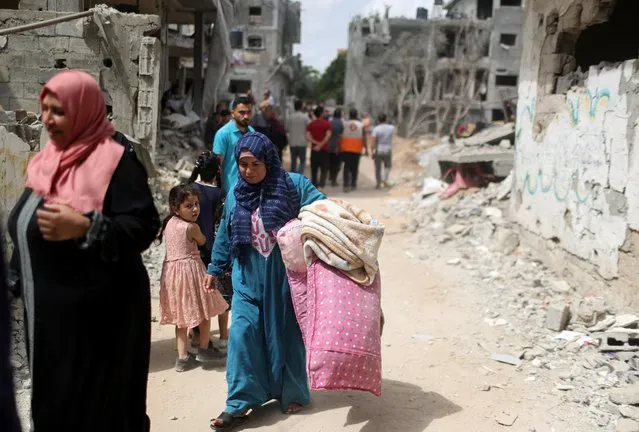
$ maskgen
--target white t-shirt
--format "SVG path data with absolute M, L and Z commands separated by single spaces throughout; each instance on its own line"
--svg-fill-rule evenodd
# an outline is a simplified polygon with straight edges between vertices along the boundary
M 393 137 L 395 130 L 395 126 L 388 124 L 382 124 L 375 126 L 372 132 L 372 136 L 376 137 L 376 151 L 381 154 L 390 153 L 392 149 L 392 143 Z

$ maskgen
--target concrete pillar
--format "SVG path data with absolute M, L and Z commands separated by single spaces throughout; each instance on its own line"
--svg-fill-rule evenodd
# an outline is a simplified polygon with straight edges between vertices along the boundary
M 204 31 L 203 11 L 196 11 L 195 16 L 194 64 L 193 96 L 194 110 L 200 117 L 202 115 L 203 87 L 203 53 Z

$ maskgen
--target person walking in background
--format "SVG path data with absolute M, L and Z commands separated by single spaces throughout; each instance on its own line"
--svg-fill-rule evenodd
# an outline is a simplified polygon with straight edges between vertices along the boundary
M 240 178 L 233 193 L 228 194 L 223 218 L 215 241 L 212 262 L 208 267 L 209 278 L 208 285 L 212 288 L 216 278 L 221 276 L 232 262 L 233 293 L 233 318 L 230 331 L 226 378 L 228 391 L 225 410 L 209 424 L 215 430 L 228 431 L 246 421 L 249 410 L 258 408 L 270 400 L 277 399 L 282 411 L 293 414 L 311 402 L 305 364 L 305 350 L 300 329 L 294 312 L 289 283 L 280 249 L 274 234 L 291 220 L 297 217 L 301 208 L 325 197 L 304 176 L 284 171 L 272 145 L 266 136 L 256 132 L 245 135 L 238 143 L 235 151 L 239 166 Z
M 221 111 L 210 114 L 207 120 L 205 128 L 204 135 L 203 139 L 206 146 L 211 145 L 214 141 L 215 136 L 218 130 L 220 129 L 230 121 L 231 117 L 231 112 L 227 109 L 222 109 Z
M 200 246 L 200 256 L 206 268 L 210 262 L 216 229 L 220 219 L 226 194 L 220 186 L 222 182 L 221 177 L 221 171 L 218 159 L 213 153 L 208 151 L 202 153 L 198 158 L 188 183 L 192 183 L 198 188 L 200 200 L 200 212 L 196 222 L 206 238 L 206 243 Z M 228 337 L 228 323 L 229 315 L 228 311 L 218 314 L 219 340 L 211 342 L 213 347 L 221 352 L 226 354 Z M 199 327 L 194 327 L 192 345 L 197 344 L 199 347 Z M 231 292 L 221 292 L 226 302 L 230 304 Z
M 207 240 L 196 221 L 199 215 L 199 191 L 193 184 L 175 186 L 169 193 L 169 204 L 170 214 L 165 218 L 158 238 L 160 242 L 165 238 L 166 254 L 162 270 L 160 292 L 160 325 L 173 324 L 175 328 L 178 356 L 175 365 L 176 372 L 184 372 L 193 365 L 193 359 L 188 351 L 188 328 L 199 327 L 199 348 L 195 360 L 204 363 L 211 362 L 223 356 L 215 351 L 209 349 L 210 333 L 210 318 L 225 312 L 228 307 L 220 292 L 205 287 L 206 270 L 198 252 L 198 247 L 206 244 Z
M 378 124 L 373 128 L 371 136 L 371 155 L 374 161 L 375 166 L 376 186 L 376 190 L 382 187 L 389 187 L 388 181 L 392 165 L 392 143 L 395 130 L 395 126 L 388 123 L 386 115 L 382 113 L 378 117 Z M 384 173 L 381 172 L 383 167 Z
M 344 126 L 342 120 L 342 113 L 340 108 L 336 108 L 331 121 L 331 135 L 329 143 L 329 168 L 331 185 L 334 187 L 338 187 L 337 179 L 341 166 L 341 159 L 339 152 L 340 141 L 344 130 Z
M 342 137 L 340 141 L 340 153 L 344 163 L 343 172 L 343 187 L 344 192 L 349 192 L 357 189 L 357 184 L 360 160 L 363 149 L 368 155 L 368 150 L 366 144 L 366 136 L 362 122 L 358 120 L 358 111 L 354 108 L 349 111 L 349 120 L 344 122 L 344 129 Z
M 231 112 L 233 119 L 220 129 L 216 134 L 213 146 L 213 152 L 219 157 L 222 168 L 222 173 L 223 183 L 221 186 L 227 193 L 231 191 L 237 181 L 237 165 L 234 154 L 235 145 L 243 135 L 254 130 L 250 125 L 252 117 L 252 107 L 250 99 L 245 96 L 235 99 L 231 104 Z
M 329 162 L 328 155 L 328 145 L 331 135 L 331 124 L 323 118 L 324 108 L 319 106 L 314 109 L 314 120 L 307 125 L 307 138 L 311 145 L 311 181 L 315 187 L 324 188 L 328 175 L 328 166 Z
M 263 101 L 260 105 L 260 113 L 254 117 L 252 124 L 254 130 L 267 136 L 276 147 L 280 160 L 282 160 L 284 150 L 288 144 L 288 139 L 285 128 L 281 122 L 277 118 L 274 107 L 267 102 L 269 101 Z
M 308 139 L 306 133 L 306 129 L 310 122 L 308 116 L 303 111 L 303 102 L 300 100 L 295 100 L 294 105 L 295 112 L 289 116 L 286 121 L 286 129 L 288 133 L 290 148 L 291 159 L 290 172 L 304 174 L 306 165 L 306 156 L 308 143 Z
M 133 432 L 149 430 L 151 421 L 145 415 L 151 332 L 151 304 L 149 278 L 140 254 L 150 246 L 161 226 L 144 167 L 134 155 L 112 139 L 115 130 L 107 118 L 104 98 L 99 86 L 92 76 L 82 71 L 62 71 L 49 80 L 42 90 L 40 101 L 42 121 L 49 134 L 49 141 L 28 165 L 25 189 L 11 213 L 8 222 L 9 232 L 15 246 L 12 262 L 20 284 L 26 312 L 27 343 L 32 384 L 32 427 L 39 432 L 58 431 Z M 110 350 L 95 340 L 98 333 L 101 340 L 112 341 L 115 348 Z M 96 320 L 107 317 L 108 325 L 97 327 Z

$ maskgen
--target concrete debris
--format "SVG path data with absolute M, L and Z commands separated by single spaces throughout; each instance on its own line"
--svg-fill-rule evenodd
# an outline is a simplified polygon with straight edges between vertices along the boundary
M 406 200 L 393 199 L 388 217 L 399 216 L 417 221 L 417 226 L 406 223 L 405 230 L 420 239 L 406 248 L 417 257 L 428 251 L 430 260 L 439 259 L 442 264 L 458 261 L 464 272 L 459 272 L 461 286 L 468 290 L 481 290 L 484 301 L 480 306 L 484 309 L 484 324 L 491 327 L 491 332 L 504 333 L 497 345 L 483 350 L 513 364 L 513 373 L 522 373 L 522 378 L 532 386 L 551 389 L 562 394 L 562 408 L 575 410 L 592 422 L 593 430 L 613 431 L 622 415 L 609 396 L 611 392 L 625 389 L 639 382 L 639 351 L 604 351 L 601 335 L 613 332 L 622 334 L 629 339 L 621 346 L 632 347 L 634 334 L 639 333 L 636 315 L 630 310 L 618 315 L 599 296 L 581 297 L 578 289 L 543 265 L 526 245 L 517 225 L 508 219 L 509 202 L 504 200 L 509 196 L 513 181 L 512 174 L 500 184 L 492 183 L 486 188 L 465 190 L 448 199 L 423 198 L 421 191 L 425 182 L 416 183 L 416 193 Z M 636 405 L 628 398 L 615 400 L 624 405 Z M 603 287 L 591 287 L 590 292 L 603 292 Z M 500 372 L 481 366 L 493 375 Z M 428 201 L 429 208 L 426 212 L 421 204 Z
M 610 401 L 618 405 L 639 405 L 639 383 L 636 383 L 629 386 L 623 388 L 619 388 L 613 389 L 609 392 Z
M 485 129 L 468 138 L 457 140 L 457 143 L 466 146 L 477 146 L 487 144 L 499 144 L 504 140 L 511 141 L 509 140 L 514 139 L 515 131 L 515 123 L 508 123 L 503 125 L 492 126 Z
M 639 432 L 639 422 L 629 419 L 623 418 L 625 419 L 621 419 L 617 422 L 616 431 L 619 432 Z
M 495 417 L 495 421 L 499 424 L 503 426 L 509 426 L 507 427 L 513 426 L 519 416 L 511 414 L 504 412 L 500 412 L 502 413 L 498 413 Z
M 558 331 L 562 331 L 566 326 L 568 322 L 570 312 L 570 308 L 564 304 L 556 304 L 550 306 L 547 311 L 546 316 L 546 326 L 549 330 Z
M 493 353 L 491 356 L 491 360 L 519 367 L 522 363 L 521 359 L 514 356 L 505 354 Z
M 427 198 L 433 195 L 438 195 L 444 192 L 448 185 L 444 182 L 440 180 L 433 178 L 424 178 L 421 194 L 422 199 Z
M 620 405 L 618 408 L 620 413 L 623 417 L 632 419 L 633 420 L 639 420 L 639 407 L 634 406 L 630 405 Z
M 610 331 L 592 334 L 593 338 L 597 339 L 601 342 L 600 349 L 602 351 L 608 352 L 621 351 L 639 351 L 639 331 L 632 329 L 613 328 Z

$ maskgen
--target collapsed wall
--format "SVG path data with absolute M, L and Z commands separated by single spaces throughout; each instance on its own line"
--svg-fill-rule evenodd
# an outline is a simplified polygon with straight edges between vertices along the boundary
M 157 36 L 161 28 L 160 16 L 122 13 L 104 6 L 98 6 L 93 16 L 0 37 L 0 106 L 5 110 L 25 110 L 35 112 L 39 111 L 38 97 L 43 84 L 60 70 L 75 69 L 86 71 L 95 77 L 103 90 L 108 104 L 112 106 L 115 124 L 118 130 L 136 138 L 152 156 L 155 152 L 159 124 L 160 72 L 163 46 Z M 23 10 L 0 10 L 0 28 L 8 28 L 67 15 L 63 13 Z
M 607 280 L 612 288 L 606 295 L 618 307 L 638 302 L 634 289 L 639 256 L 639 148 L 635 143 L 639 138 L 639 71 L 638 50 L 631 50 L 633 56 L 620 56 L 608 47 L 615 43 L 628 44 L 624 40 L 613 41 L 600 36 L 593 39 L 589 35 L 610 19 L 617 30 L 624 25 L 623 15 L 633 18 L 636 14 L 612 9 L 627 7 L 632 3 L 622 0 L 615 3 L 590 0 L 573 0 L 559 6 L 550 0 L 533 1 L 528 13 L 524 36 L 529 43 L 523 54 L 517 121 L 516 169 L 512 205 L 517 221 L 527 231 L 544 240 L 540 245 L 548 250 L 549 263 L 583 283 L 581 289 L 583 294 L 591 294 L 589 281 L 594 276 Z M 585 37 L 591 38 L 587 52 L 580 49 Z M 566 252 L 560 260 L 555 252 L 559 249 Z

